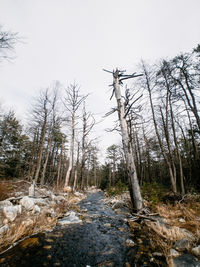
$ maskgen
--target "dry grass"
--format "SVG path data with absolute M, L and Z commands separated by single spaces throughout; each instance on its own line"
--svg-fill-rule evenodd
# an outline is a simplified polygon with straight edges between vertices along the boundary
M 200 214 L 198 211 L 198 209 L 195 210 L 191 208 L 189 204 L 182 204 L 178 203 L 175 205 L 169 205 L 171 204 L 165 205 L 167 204 L 158 205 L 156 206 L 156 210 L 159 214 L 161 216 L 167 219 L 174 220 L 174 219 L 183 218 L 186 220 L 193 220 L 198 216 L 200 216 Z M 195 205 L 199 206 L 200 208 L 200 203 L 195 203 Z
M 14 222 L 10 223 L 9 224 L 9 228 L 5 233 L 0 239 L 0 252 L 5 250 L 8 247 L 17 241 L 29 236 L 33 235 L 33 234 L 50 230 L 56 225 L 58 218 L 62 217 L 66 212 L 68 210 L 75 208 L 79 209 L 79 207 L 75 204 L 81 199 L 77 197 L 76 197 L 72 194 L 70 194 L 70 195 L 66 200 L 59 203 L 60 204 L 55 204 L 48 206 L 48 209 L 41 211 L 41 213 L 37 215 L 29 214 L 31 213 L 27 213 L 23 212 L 21 216 L 16 218 Z M 56 217 L 52 219 L 50 209 L 53 209 L 56 213 Z
M 49 217 L 47 213 L 45 212 L 35 216 L 28 217 L 25 215 L 18 218 L 12 223 L 10 223 L 9 228 L 7 231 L 0 240 L 0 251 L 2 251 L 9 246 L 19 240 L 32 235 L 36 233 L 45 231 L 50 230 L 56 225 L 57 221 L 57 217 L 53 218 Z
M 162 224 L 153 222 L 149 222 L 147 223 L 146 223 L 150 229 L 154 231 L 159 237 L 163 238 L 166 242 L 171 243 L 176 241 L 187 237 L 187 234 L 182 231 L 181 230 L 179 227 L 173 226 L 168 228 L 165 224 Z
M 11 193 L 13 190 L 13 186 L 9 184 L 9 183 L 5 181 L 1 181 L 0 184 L 0 201 L 4 200 L 9 197 Z
M 200 230 L 199 232 L 200 226 L 200 203 L 198 202 L 189 202 L 191 203 L 186 203 L 180 204 L 182 203 L 178 203 L 175 205 L 158 205 L 156 206 L 156 210 L 160 216 L 165 218 L 167 223 L 171 225 L 172 227 L 176 227 L 178 228 L 180 227 L 186 229 L 194 234 L 198 241 L 199 239 L 200 241 Z M 184 221 L 179 220 L 184 218 Z
M 176 241 L 181 239 L 186 238 L 191 241 L 191 243 L 198 244 L 200 241 L 200 204 L 198 200 L 194 198 L 189 201 L 182 203 L 177 203 L 173 205 L 160 203 L 155 206 L 155 211 L 164 219 L 165 223 L 153 222 L 145 222 L 146 228 L 145 230 L 150 241 L 151 246 L 154 251 L 161 251 L 166 258 L 168 265 L 171 266 L 172 259 L 170 255 L 170 251 Z M 191 238 L 185 229 L 192 233 Z

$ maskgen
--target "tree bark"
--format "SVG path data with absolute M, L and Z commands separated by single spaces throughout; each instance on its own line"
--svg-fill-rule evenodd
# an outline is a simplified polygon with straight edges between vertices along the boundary
M 143 207 L 143 201 L 137 176 L 136 169 L 133 157 L 133 151 L 132 151 L 129 137 L 128 130 L 127 122 L 125 118 L 125 111 L 124 104 L 122 99 L 119 81 L 119 73 L 117 69 L 113 75 L 114 80 L 113 81 L 114 88 L 118 109 L 118 115 L 121 129 L 122 137 L 123 148 L 125 156 L 127 169 L 128 173 L 130 187 L 132 198 L 134 208 L 138 211 L 142 209 Z
M 60 153 L 58 165 L 57 172 L 57 177 L 56 181 L 57 187 L 58 188 L 60 184 L 61 171 L 61 167 L 63 159 L 63 144 L 64 142 L 62 137 L 61 150 L 61 152 Z
M 45 111 L 45 115 L 43 125 L 42 127 L 40 141 L 39 150 L 37 162 L 35 176 L 34 178 L 36 184 L 37 183 L 39 175 L 40 167 L 41 169 L 42 154 L 43 148 L 45 137 L 46 132 L 47 118 L 47 111 Z
M 79 161 L 79 156 L 80 146 L 80 142 L 78 142 L 77 155 L 76 165 L 74 177 L 73 189 L 73 193 L 76 189 L 77 185 L 78 175 Z
M 160 134 L 159 133 L 157 124 L 156 119 L 153 102 L 152 97 L 152 96 L 149 79 L 147 71 L 144 65 L 143 64 L 143 68 L 145 76 L 146 82 L 147 90 L 149 94 L 149 98 L 152 114 L 154 126 L 156 134 L 161 151 L 165 161 L 168 167 L 169 171 L 170 178 L 171 182 L 172 190 L 175 194 L 177 192 L 176 181 L 175 182 L 174 177 L 171 163 L 170 162 L 169 158 L 168 158 L 164 148 L 164 146 L 161 140 Z
M 69 182 L 70 176 L 72 172 L 74 157 L 74 150 L 75 134 L 75 114 L 73 114 L 72 119 L 72 133 L 71 140 L 70 151 L 69 166 L 66 174 L 65 183 L 64 187 L 65 187 L 69 186 Z

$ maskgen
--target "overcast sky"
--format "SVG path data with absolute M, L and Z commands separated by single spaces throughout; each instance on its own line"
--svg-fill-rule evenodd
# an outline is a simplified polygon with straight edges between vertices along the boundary
M 174 56 L 181 52 L 190 51 L 200 43 L 200 0 L 67 0 L 0 0 L 0 22 L 4 30 L 10 30 L 18 33 L 24 38 L 25 42 L 17 45 L 16 50 L 16 58 L 12 63 L 4 61 L 0 66 L 0 100 L 5 106 L 12 107 L 22 119 L 30 104 L 32 97 L 36 95 L 39 90 L 50 85 L 52 81 L 57 80 L 66 85 L 74 81 L 81 85 L 82 93 L 91 93 L 88 108 L 100 118 L 113 106 L 114 102 L 109 101 L 110 94 L 108 84 L 112 83 L 112 76 L 102 71 L 102 68 L 111 69 L 117 67 L 133 72 L 137 63 L 142 59 L 153 61 L 162 57 Z M 117 141 L 116 135 L 103 131 L 113 123 L 108 117 L 98 128 L 98 135 L 102 141 L 101 146 L 109 146 Z

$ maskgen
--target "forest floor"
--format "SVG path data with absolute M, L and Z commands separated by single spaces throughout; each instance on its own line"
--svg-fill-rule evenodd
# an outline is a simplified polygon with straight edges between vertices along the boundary
M 145 219 L 136 216 L 131 211 L 131 207 L 128 192 L 115 196 L 105 196 L 103 192 L 95 189 L 89 191 L 84 195 L 80 194 L 79 197 L 72 195 L 63 202 L 59 203 L 59 209 L 55 218 L 47 217 L 40 213 L 41 219 L 36 215 L 28 214 L 36 218 L 37 226 L 32 227 L 32 232 L 25 232 L 21 241 L 17 242 L 15 246 L 4 253 L 0 255 L 0 262 L 1 266 L 53 266 L 86 267 L 123 266 L 127 267 L 152 266 L 200 266 L 198 259 L 200 259 L 200 196 L 195 194 L 186 196 L 178 201 L 173 201 L 169 198 L 164 201 L 156 202 L 149 199 L 145 201 L 146 211 L 155 215 Z M 12 188 L 6 198 L 10 197 L 13 187 L 17 193 L 17 187 L 13 183 Z M 32 235 L 34 233 L 33 229 L 37 229 L 38 234 Z M 24 182 L 24 192 L 28 190 Z M 19 227 L 19 223 L 15 223 L 15 227 Z M 26 240 L 23 238 L 29 236 Z

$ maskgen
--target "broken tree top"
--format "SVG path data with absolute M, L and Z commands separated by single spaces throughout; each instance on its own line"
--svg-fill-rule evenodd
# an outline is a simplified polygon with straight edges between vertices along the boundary
M 104 69 L 103 70 L 103 71 L 113 74 L 114 79 L 115 78 L 118 78 L 121 85 L 122 83 L 122 81 L 128 79 L 142 76 L 144 74 L 136 74 L 136 72 L 129 75 L 125 74 L 123 74 L 127 71 L 125 70 L 118 70 L 118 68 L 116 68 L 116 70 L 111 71 Z

